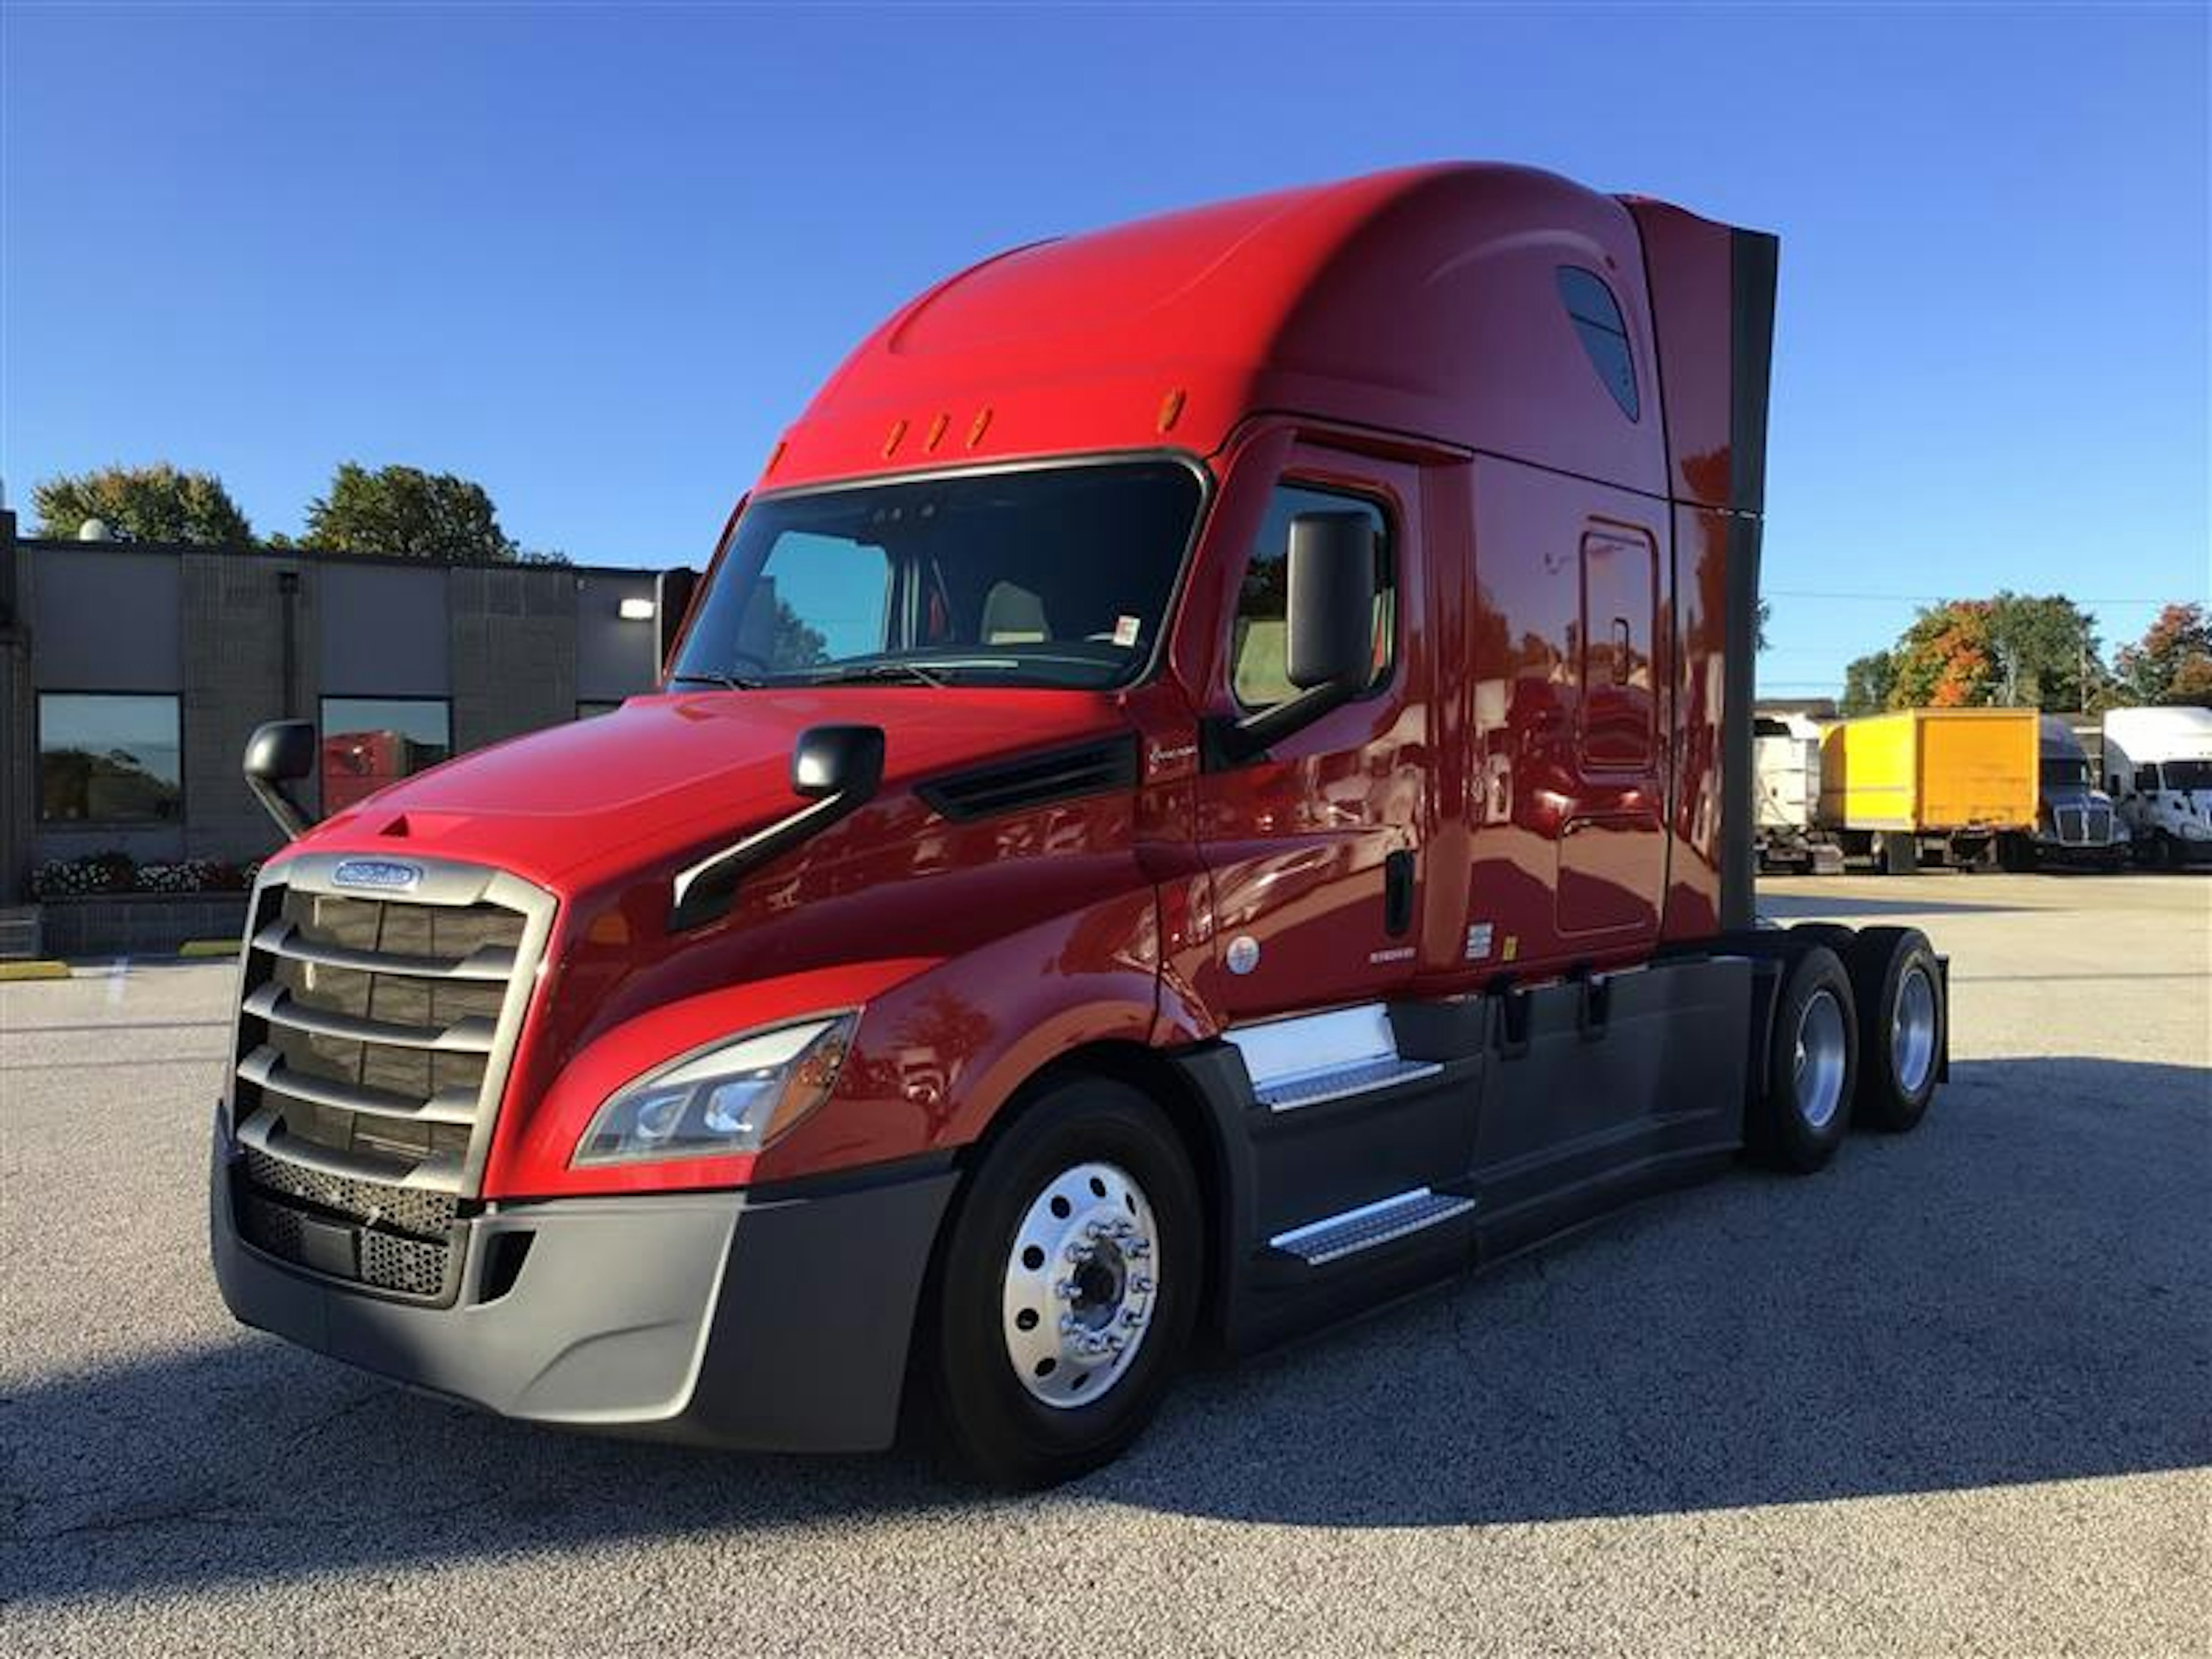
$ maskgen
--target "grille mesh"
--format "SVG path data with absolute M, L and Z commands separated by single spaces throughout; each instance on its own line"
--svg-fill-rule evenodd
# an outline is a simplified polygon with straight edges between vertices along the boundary
M 444 1294 L 453 1246 L 448 1242 L 411 1238 L 369 1228 L 349 1228 L 354 1243 L 354 1272 L 340 1275 L 372 1287 L 410 1297 L 433 1299 Z M 248 1189 L 240 1193 L 236 1211 L 241 1231 L 247 1242 L 266 1254 L 319 1273 L 330 1273 L 332 1265 L 325 1259 L 309 1260 L 304 1240 L 308 1221 L 325 1219 L 260 1196 Z
M 456 1220 L 457 1203 L 453 1196 L 327 1175 L 250 1148 L 244 1155 L 246 1175 L 252 1185 L 269 1193 L 313 1203 L 359 1222 L 374 1221 L 380 1225 L 427 1239 L 442 1239 Z

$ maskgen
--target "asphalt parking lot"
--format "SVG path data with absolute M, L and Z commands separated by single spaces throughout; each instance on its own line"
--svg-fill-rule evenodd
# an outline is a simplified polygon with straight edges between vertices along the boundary
M 1917 1136 L 1855 1139 L 1834 1169 L 1805 1182 L 1747 1171 L 1621 1217 L 1535 1257 L 1256 1364 L 1194 1376 L 1129 1459 L 1068 1489 L 1017 1500 L 945 1488 L 914 1457 L 831 1461 L 713 1456 L 529 1431 L 401 1391 L 231 1324 L 208 1277 L 203 1235 L 206 1120 L 224 1048 L 228 964 L 143 964 L 63 982 L 0 986 L 1 1649 L 9 1652 L 679 1650 L 1339 1654 L 1370 1650 L 2203 1653 L 2212 1620 L 2212 878 L 1929 876 L 1777 881 L 1761 902 L 1778 920 L 1911 921 L 1953 957 L 1954 1079 Z

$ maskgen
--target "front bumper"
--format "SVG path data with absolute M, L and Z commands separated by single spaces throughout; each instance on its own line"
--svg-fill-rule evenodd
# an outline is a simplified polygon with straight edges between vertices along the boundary
M 957 1176 L 947 1166 L 783 1197 L 737 1192 L 577 1199 L 507 1206 L 458 1224 L 459 1289 L 443 1306 L 378 1294 L 286 1264 L 244 1242 L 234 1216 L 233 1151 L 218 1124 L 210 1186 L 213 1268 L 226 1304 L 241 1322 L 413 1387 L 461 1399 L 514 1419 L 720 1447 L 798 1451 L 870 1450 L 889 1445 L 896 1431 L 908 1343 L 928 1257 Z

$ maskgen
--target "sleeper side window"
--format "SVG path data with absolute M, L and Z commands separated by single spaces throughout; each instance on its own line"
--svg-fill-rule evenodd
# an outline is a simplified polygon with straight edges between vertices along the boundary
M 1595 272 L 1580 267 L 1560 266 L 1556 273 L 1559 293 L 1571 321 L 1596 374 L 1623 414 L 1632 422 L 1639 418 L 1640 403 L 1632 352 L 1622 314 L 1608 285 Z
M 1247 710 L 1270 708 L 1298 694 L 1287 677 L 1287 556 L 1291 520 L 1304 513 L 1358 511 L 1369 517 L 1377 541 L 1377 593 L 1374 615 L 1375 672 L 1370 687 L 1382 684 L 1390 674 L 1395 629 L 1395 579 L 1389 525 L 1382 507 L 1372 501 L 1339 491 L 1284 483 L 1274 489 L 1240 585 L 1231 640 L 1231 684 L 1237 703 Z

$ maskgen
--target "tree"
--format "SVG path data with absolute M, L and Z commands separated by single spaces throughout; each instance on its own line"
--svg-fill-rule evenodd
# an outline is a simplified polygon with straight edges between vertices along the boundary
M 139 466 L 112 465 L 79 474 L 56 476 L 33 486 L 33 501 L 44 535 L 74 538 L 87 520 L 100 520 L 115 538 L 149 542 L 249 545 L 254 541 L 251 525 L 216 474 L 181 470 L 165 462 Z
M 507 562 L 516 557 L 516 545 L 500 528 L 490 497 L 481 485 L 450 474 L 431 474 L 410 466 L 389 465 L 373 471 L 351 461 L 337 466 L 328 494 L 310 502 L 302 541 L 311 547 L 400 557 Z
M 1845 666 L 1844 691 L 1838 708 L 1844 717 L 1856 717 L 1884 710 L 1889 707 L 1891 696 L 1897 678 L 1897 665 L 1892 652 L 1878 651 L 1855 659 Z
M 1921 611 L 1891 653 L 1896 672 L 1887 703 L 1892 708 L 1986 706 L 1996 702 L 2000 681 L 1991 630 L 1991 601 L 1953 601 Z
M 1997 701 L 2008 705 L 2034 707 L 2046 711 L 2087 708 L 2106 678 L 2094 619 L 2064 596 L 2027 596 L 2001 591 L 1990 603 L 1988 633 L 1998 671 Z
M 2191 704 L 2212 707 L 2212 623 L 2201 603 L 2189 602 L 2166 605 L 2137 643 L 2121 647 L 2116 660 L 2117 691 L 2129 701 L 2141 704 Z
M 1771 619 L 1771 605 L 1765 598 L 1762 597 L 1757 601 L 1754 622 L 1754 652 L 1762 653 L 1769 648 L 1767 626 Z

